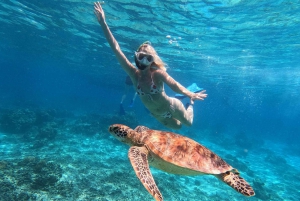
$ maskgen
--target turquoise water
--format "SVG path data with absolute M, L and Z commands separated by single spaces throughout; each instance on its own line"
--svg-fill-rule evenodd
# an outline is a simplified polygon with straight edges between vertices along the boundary
M 300 1 L 243 1 L 239 0 L 217 1 L 174 1 L 133 1 L 109 0 L 103 5 L 107 22 L 125 54 L 133 62 L 133 53 L 142 42 L 149 40 L 168 67 L 168 73 L 186 87 L 193 83 L 207 90 L 208 98 L 194 104 L 195 117 L 193 127 L 184 127 L 176 132 L 194 139 L 209 148 L 241 172 L 242 176 L 251 184 L 256 192 L 256 197 L 246 198 L 211 176 L 191 177 L 173 175 L 152 169 L 152 173 L 165 200 L 278 200 L 295 201 L 299 199 L 300 127 L 300 68 L 299 64 L 300 52 L 299 34 L 300 26 Z M 157 122 L 144 108 L 138 97 L 132 107 L 128 107 L 134 91 L 130 89 L 123 104 L 126 115 L 119 116 L 119 106 L 124 90 L 125 75 L 109 47 L 93 12 L 93 1 L 66 0 L 54 1 L 35 0 L 27 1 L 2 0 L 0 6 L 0 194 L 0 200 L 110 200 L 154 200 L 136 177 L 127 157 L 128 147 L 111 137 L 107 130 L 109 124 L 122 123 L 134 127 L 141 125 L 160 130 L 169 130 Z M 171 96 L 176 94 L 166 87 L 167 94 Z

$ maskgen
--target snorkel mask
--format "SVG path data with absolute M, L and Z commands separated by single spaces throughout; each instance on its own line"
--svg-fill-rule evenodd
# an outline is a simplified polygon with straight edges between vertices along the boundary
M 136 65 L 140 70 L 144 70 L 147 67 L 151 65 L 154 61 L 154 60 L 153 56 L 144 52 L 135 52 L 135 61 Z
M 135 61 L 136 65 L 140 70 L 144 70 L 145 69 L 149 66 L 154 62 L 154 57 L 150 54 L 148 54 L 144 52 L 139 51 L 141 47 L 145 44 L 151 45 L 152 44 L 148 41 L 145 42 L 141 45 L 139 47 L 135 53 Z

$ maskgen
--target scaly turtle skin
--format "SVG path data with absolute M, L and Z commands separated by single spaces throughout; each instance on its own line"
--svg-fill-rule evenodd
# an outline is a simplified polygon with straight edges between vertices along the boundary
M 187 175 L 200 175 L 207 174 L 216 176 L 219 179 L 233 188 L 240 193 L 246 196 L 254 196 L 255 194 L 252 188 L 244 179 L 239 176 L 239 172 L 228 164 L 221 158 L 210 150 L 191 139 L 174 133 L 155 130 L 152 130 L 143 126 L 137 126 L 134 130 L 125 125 L 117 124 L 109 126 L 109 132 L 119 140 L 131 146 L 129 150 L 128 156 L 135 172 L 137 176 L 148 191 L 155 199 L 157 201 L 163 201 L 163 198 L 154 180 L 149 168 L 149 164 L 154 167 L 166 172 L 174 174 Z

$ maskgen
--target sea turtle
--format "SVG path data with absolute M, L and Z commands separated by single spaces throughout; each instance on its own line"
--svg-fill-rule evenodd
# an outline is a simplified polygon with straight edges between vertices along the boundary
M 204 174 L 213 175 L 233 188 L 237 191 L 246 196 L 254 196 L 255 194 L 252 188 L 244 179 L 239 176 L 239 172 L 214 153 L 205 147 L 193 140 L 184 136 L 170 132 L 156 130 L 152 130 L 144 126 L 137 126 L 134 130 L 125 125 L 119 124 L 114 124 L 109 127 L 109 132 L 120 141 L 129 145 L 130 147 L 128 154 L 129 159 L 137 176 L 148 191 L 155 199 L 157 201 L 162 201 L 163 198 L 154 180 L 149 168 L 149 164 L 154 167 L 166 172 L 174 174 L 187 175 L 202 175 Z

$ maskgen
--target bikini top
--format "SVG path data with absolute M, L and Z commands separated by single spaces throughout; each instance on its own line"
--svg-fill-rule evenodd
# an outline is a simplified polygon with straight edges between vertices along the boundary
M 154 84 L 152 76 L 151 75 L 152 82 L 150 88 L 150 93 L 147 93 L 143 92 L 139 84 L 137 86 L 137 91 L 136 89 L 137 94 L 142 96 L 146 95 L 150 96 L 154 94 L 157 94 L 163 91 L 163 88 L 160 89 Z

